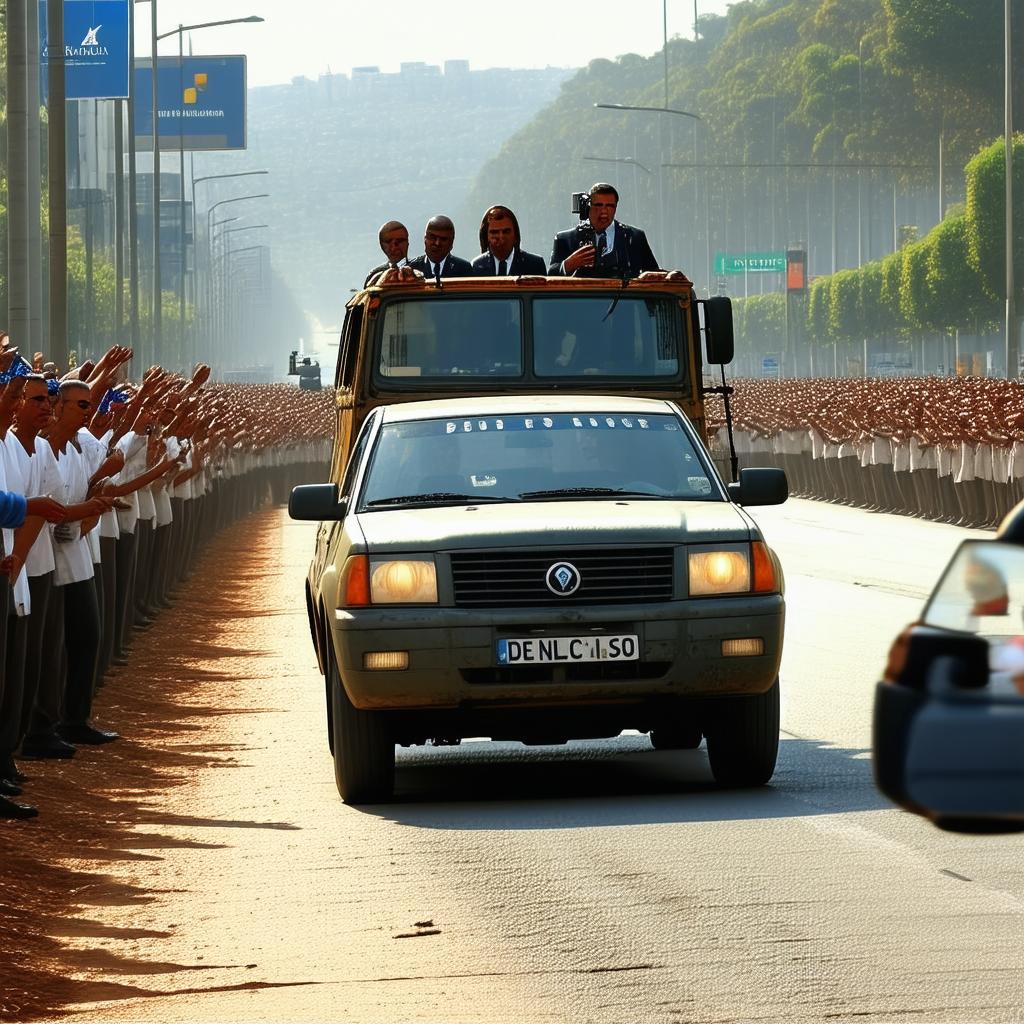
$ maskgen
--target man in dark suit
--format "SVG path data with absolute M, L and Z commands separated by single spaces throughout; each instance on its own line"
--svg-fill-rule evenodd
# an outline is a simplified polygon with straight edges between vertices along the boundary
M 408 260 L 409 234 L 407 228 L 400 222 L 393 220 L 385 223 L 379 230 L 378 238 L 380 247 L 386 258 L 386 262 L 382 263 L 371 270 L 364 281 L 364 288 L 369 286 L 370 282 L 382 272 L 392 267 L 400 267 L 406 264 Z
M 455 226 L 448 216 L 438 215 L 431 218 L 426 225 L 424 237 L 425 254 L 409 261 L 408 266 L 420 272 L 429 279 L 473 276 L 473 268 L 469 262 L 451 254 L 455 236 Z
M 481 254 L 471 263 L 476 276 L 520 276 L 524 275 L 547 276 L 547 269 L 541 256 L 520 249 L 521 235 L 517 219 L 511 210 L 503 206 L 493 206 L 484 213 L 480 229 Z
M 571 276 L 633 278 L 645 271 L 660 269 L 643 230 L 619 222 L 614 219 L 619 197 L 615 187 L 606 183 L 596 183 L 589 191 L 590 206 L 589 226 L 583 224 L 555 235 L 548 274 Z

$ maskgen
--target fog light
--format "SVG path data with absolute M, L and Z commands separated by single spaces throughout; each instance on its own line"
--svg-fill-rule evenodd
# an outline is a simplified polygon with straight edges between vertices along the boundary
M 764 638 L 741 638 L 737 639 L 723 640 L 721 645 L 722 657 L 743 657 L 764 655 Z
M 364 669 L 372 671 L 397 671 L 406 670 L 409 665 L 409 655 L 407 651 L 382 651 L 378 652 L 368 652 L 364 654 Z

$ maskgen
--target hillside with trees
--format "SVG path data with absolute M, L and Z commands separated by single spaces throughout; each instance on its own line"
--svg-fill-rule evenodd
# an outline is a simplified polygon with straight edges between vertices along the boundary
M 250 219 L 268 222 L 274 262 L 301 305 L 324 324 L 338 324 L 351 289 L 361 286 L 367 270 L 381 262 L 376 230 L 385 220 L 400 219 L 410 228 L 411 255 L 421 253 L 423 225 L 435 213 L 458 214 L 478 170 L 500 150 L 503 142 L 557 96 L 561 84 L 572 72 L 564 69 L 471 71 L 461 62 L 449 62 L 445 70 L 416 64 L 397 74 L 324 75 L 317 81 L 301 78 L 288 85 L 252 89 L 249 95 L 249 146 L 243 167 L 266 168 L 271 173 L 254 192 L 271 192 L 271 200 L 252 206 Z M 480 213 L 457 220 L 456 252 L 471 258 L 478 250 L 476 239 Z M 196 158 L 197 174 L 229 173 L 242 168 L 238 154 L 209 154 Z M 209 200 L 241 194 L 236 183 L 208 190 Z
M 970 161 L 1002 134 L 1002 6 L 962 0 L 747 0 L 731 7 L 727 17 L 702 17 L 699 38 L 669 41 L 668 107 L 700 116 L 595 108 L 598 103 L 665 107 L 664 54 L 594 61 L 565 84 L 557 101 L 512 137 L 478 176 L 467 203 L 467 213 L 494 201 L 506 202 L 518 211 L 528 246 L 547 253 L 553 232 L 571 225 L 569 195 L 596 180 L 612 180 L 622 190 L 621 219 L 646 227 L 663 265 L 683 267 L 701 289 L 749 297 L 750 324 L 775 339 L 785 323 L 781 275 L 720 276 L 713 271 L 714 254 L 779 251 L 790 244 L 805 243 L 813 277 L 836 276 L 837 295 L 852 290 L 854 279 L 839 272 L 862 266 L 855 289 L 875 293 L 873 311 L 821 313 L 822 282 L 808 304 L 810 337 L 831 345 L 838 338 L 890 337 L 895 345 L 922 334 L 985 326 L 997 311 L 1001 209 L 987 207 L 972 221 L 970 179 L 990 197 L 1000 187 L 995 155 L 968 174 Z M 950 291 L 952 262 L 968 253 L 973 257 Z M 1014 0 L 1018 25 L 1024 25 L 1024 0 Z M 544 169 L 526 179 L 516 171 L 522 166 Z M 1016 109 L 1023 110 L 1024 92 L 1015 82 Z M 922 241 L 940 221 L 939 234 Z

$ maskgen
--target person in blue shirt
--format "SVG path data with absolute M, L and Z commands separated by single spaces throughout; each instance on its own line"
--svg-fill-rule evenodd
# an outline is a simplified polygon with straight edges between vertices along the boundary
M 18 493 L 0 490 L 0 528 L 15 529 L 23 525 L 27 517 L 39 517 L 51 523 L 63 522 L 66 510 L 63 505 L 47 497 L 28 499 Z M 32 806 L 15 802 L 9 799 L 9 795 L 18 795 L 21 791 L 16 787 L 11 787 L 0 793 L 0 819 L 24 819 L 37 816 L 38 810 Z M 5 557 L 0 562 L 0 587 L 9 588 L 8 580 L 13 581 L 21 570 L 21 559 L 13 553 L 5 553 Z M 4 603 L 6 608 L 8 594 L 4 593 Z M 2 693 L 2 679 L 0 679 L 0 693 Z
M 5 491 L 0 491 L 0 527 L 12 529 L 22 525 L 27 514 L 27 499 L 22 495 Z

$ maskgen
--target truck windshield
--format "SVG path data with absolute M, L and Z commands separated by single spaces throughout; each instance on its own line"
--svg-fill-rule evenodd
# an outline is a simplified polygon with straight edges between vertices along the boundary
M 489 378 L 539 378 L 678 379 L 687 377 L 687 366 L 679 351 L 683 327 L 677 301 L 669 298 L 609 294 L 468 298 L 449 296 L 404 299 L 389 302 L 383 310 L 376 373 L 383 379 L 414 379 Z
M 463 417 L 387 423 L 381 431 L 364 484 L 360 505 L 361 511 L 413 505 L 471 504 L 475 502 L 618 499 L 721 500 L 681 421 L 671 414 L 635 415 L 616 413 L 549 414 Z
M 537 376 L 676 377 L 680 369 L 677 337 L 680 329 L 677 304 L 664 299 L 631 298 L 626 295 L 617 300 L 609 296 L 536 298 L 533 304 L 534 371 Z
M 497 377 L 518 377 L 523 375 L 523 342 L 521 301 L 517 298 L 484 300 L 439 298 L 431 300 L 413 300 L 389 303 L 384 312 L 378 373 L 384 378 L 474 376 Z

